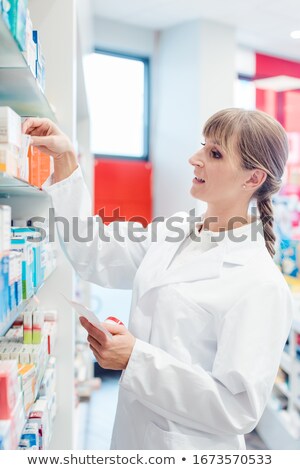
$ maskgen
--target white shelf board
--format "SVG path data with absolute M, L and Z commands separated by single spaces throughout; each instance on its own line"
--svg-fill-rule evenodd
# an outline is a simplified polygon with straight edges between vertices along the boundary
M 31 185 L 27 182 L 23 180 L 16 177 L 10 175 L 6 173 L 0 172 L 0 197 L 11 196 L 34 196 L 42 198 L 50 199 L 46 192 L 35 186 Z
M 50 118 L 51 120 L 56 121 L 55 115 L 46 97 L 40 88 L 37 81 L 28 66 L 21 68 L 0 68 L 0 106 L 9 106 L 18 114 L 23 117 L 29 116 L 44 117 Z

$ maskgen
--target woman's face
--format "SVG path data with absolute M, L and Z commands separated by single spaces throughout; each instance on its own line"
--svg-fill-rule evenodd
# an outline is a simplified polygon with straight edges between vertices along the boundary
M 240 198 L 243 194 L 243 185 L 247 178 L 247 170 L 242 169 L 238 155 L 228 155 L 224 149 L 216 142 L 210 138 L 206 138 L 205 142 L 200 150 L 195 153 L 189 160 L 189 164 L 193 165 L 195 178 L 194 177 L 191 192 L 192 196 L 208 203 L 231 202 L 236 203 L 236 198 Z

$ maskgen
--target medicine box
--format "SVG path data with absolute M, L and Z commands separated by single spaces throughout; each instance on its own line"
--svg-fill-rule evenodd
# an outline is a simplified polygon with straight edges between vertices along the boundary
M 2 106 L 0 109 L 0 144 L 11 144 L 17 146 L 19 149 L 21 146 L 21 117 L 10 108 L 6 106 Z
M 3 327 L 6 323 L 7 317 L 9 313 L 9 256 L 2 256 L 2 259 L 0 256 L 0 325 Z
M 34 267 L 33 258 L 33 252 L 32 243 L 28 242 L 25 237 L 11 237 L 11 250 L 16 251 L 22 254 L 22 296 L 23 300 L 25 300 L 33 295 L 34 291 L 33 286 L 33 271 Z
M 10 8 L 8 13 L 10 28 L 13 35 L 20 49 L 23 51 L 25 50 L 26 40 L 26 19 L 28 3 L 28 0 L 7 0 L 10 4 Z
M 19 149 L 15 146 L 11 144 L 0 144 L 0 172 L 6 173 L 12 176 L 18 177 L 20 176 L 19 169 Z
M 10 250 L 10 237 L 11 215 L 11 207 L 6 205 L 0 205 L 0 254 L 2 254 Z
M 23 52 L 23 54 L 28 65 L 33 75 L 35 76 L 36 60 L 36 45 L 33 40 L 33 31 L 32 22 L 30 16 L 29 11 L 27 8 L 26 23 L 26 28 L 25 49 Z
M 41 242 L 39 241 L 41 237 L 40 231 L 34 228 L 28 227 L 22 227 L 18 228 L 16 227 L 12 227 L 11 230 L 14 237 L 26 237 L 28 242 L 31 244 L 33 255 L 32 277 L 33 287 L 38 287 L 41 283 L 43 279 L 42 273 L 41 260 Z
M 15 407 L 20 393 L 20 389 L 18 377 L 17 362 L 13 360 L 8 360 L 6 361 L 0 361 L 0 420 L 10 419 L 14 408 Z
M 49 176 L 51 169 L 51 157 L 48 155 L 42 152 L 36 147 L 30 145 L 28 154 L 29 170 L 29 183 L 36 186 L 41 187 Z
M 46 400 L 38 399 L 34 404 L 29 415 L 29 423 L 38 423 L 39 435 L 39 450 L 43 450 L 47 449 L 49 441 L 49 419 L 48 404 Z

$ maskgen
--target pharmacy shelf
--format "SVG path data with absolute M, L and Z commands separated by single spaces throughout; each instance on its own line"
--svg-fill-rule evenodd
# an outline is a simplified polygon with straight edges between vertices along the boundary
M 46 192 L 35 186 L 31 185 L 26 181 L 16 177 L 10 175 L 6 173 L 0 172 L 0 197 L 19 196 L 35 196 L 41 198 L 50 199 Z
M 76 72 L 77 21 L 80 14 L 76 0 L 53 1 L 45 0 L 29 0 L 28 4 L 33 26 L 39 31 L 46 65 L 46 85 L 47 95 L 53 104 L 55 112 L 59 118 L 60 127 L 69 135 L 75 145 L 78 140 L 81 149 L 89 149 L 89 135 L 87 122 L 85 108 L 78 110 L 76 106 L 77 87 Z M 75 292 L 74 271 L 57 243 L 58 267 L 38 295 L 40 302 L 44 309 L 56 309 L 59 313 L 59 331 L 56 347 L 57 367 L 57 406 L 60 411 L 56 416 L 50 448 L 57 450 L 74 449 L 74 416 L 75 412 L 74 369 L 75 322 L 70 305 L 66 305 L 63 297 L 59 295 L 60 290 L 69 298 L 73 297 Z M 0 105 L 6 104 L 23 116 L 44 116 L 54 120 L 53 110 L 44 96 L 2 18 L 0 18 Z M 0 202 L 11 206 L 13 219 L 28 220 L 35 216 L 48 217 L 51 199 L 37 189 L 15 180 L 4 187 L 7 181 L 2 179 L 0 191 L 4 196 Z M 88 169 L 91 183 L 93 181 L 92 168 L 92 158 L 86 158 L 84 167 Z M 77 112 L 80 118 L 78 123 Z M 62 15 L 62 2 L 64 14 Z
M 29 67 L 24 57 L 2 17 L 0 15 L 0 106 L 10 106 L 15 112 L 24 117 L 29 116 L 46 117 L 56 121 L 55 115 L 46 97 L 40 87 L 37 81 Z
M 289 336 L 288 351 L 283 351 L 280 363 L 280 368 L 289 374 L 289 387 L 286 383 L 280 382 L 275 382 L 272 395 L 256 429 L 258 433 L 267 445 L 269 449 L 289 449 L 300 450 L 300 419 L 299 380 L 298 375 L 300 371 L 300 364 L 296 357 L 297 333 L 300 332 L 300 323 L 298 314 L 293 321 L 291 330 Z M 284 401 L 277 399 L 278 391 L 286 397 Z M 300 311 L 299 298 L 296 311 Z M 285 410 L 279 409 L 284 404 L 286 408 Z
M 27 68 L 0 68 L 0 106 L 9 106 L 18 114 L 23 117 L 31 116 L 40 117 L 45 117 L 50 119 L 56 121 L 55 115 L 46 97 L 40 88 L 37 81 L 28 66 Z
M 27 299 L 29 300 L 24 301 L 13 310 L 10 314 L 4 326 L 0 326 L 0 337 L 5 335 L 6 333 L 17 318 L 18 316 L 22 314 L 24 310 L 29 304 L 32 299 Z
M 283 410 L 275 410 L 268 404 L 262 417 L 256 428 L 256 430 L 269 449 L 276 450 L 282 449 L 287 450 L 300 450 L 300 442 L 297 430 L 293 427 L 288 413 Z
M 0 327 L 0 337 L 5 335 L 19 315 L 20 315 L 24 312 L 25 308 L 29 306 L 33 301 L 34 303 L 34 296 L 37 295 L 40 290 L 45 284 L 47 280 L 55 270 L 55 269 L 50 273 L 49 273 L 42 283 L 35 290 L 33 294 L 30 298 L 23 301 L 12 311 L 9 317 L 4 326 Z

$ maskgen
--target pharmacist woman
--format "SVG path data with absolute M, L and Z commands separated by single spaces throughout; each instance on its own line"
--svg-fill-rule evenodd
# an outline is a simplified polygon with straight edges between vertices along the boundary
M 102 227 L 107 237 L 99 236 L 99 227 L 95 228 L 93 240 L 84 243 L 71 238 L 62 244 L 67 257 L 82 278 L 104 287 L 133 289 L 132 304 L 128 330 L 123 325 L 106 325 L 114 337 L 109 338 L 82 318 L 82 325 L 87 329 L 90 346 L 99 364 L 105 368 L 122 370 L 111 449 L 245 449 L 244 434 L 250 432 L 257 424 L 269 399 L 291 323 L 293 312 L 292 298 L 285 280 L 273 260 L 274 250 L 273 216 L 271 196 L 279 190 L 288 153 L 287 138 L 282 126 L 266 113 L 231 108 L 218 112 L 207 121 L 203 129 L 204 143 L 189 160 L 194 175 L 191 192 L 194 197 L 207 203 L 207 209 L 199 223 L 191 224 L 186 213 L 180 213 L 140 234 L 141 240 L 137 243 L 129 233 L 129 225 L 125 221 L 119 224 L 119 236 L 115 237 L 114 224 Z M 54 157 L 54 173 L 44 187 L 51 196 L 56 215 L 71 220 L 79 218 L 79 231 L 83 238 L 87 233 L 87 217 L 91 215 L 90 199 L 70 141 L 50 120 L 28 118 L 22 131 L 32 136 L 32 143 Z M 256 201 L 260 217 L 250 218 L 248 209 L 251 200 Z

